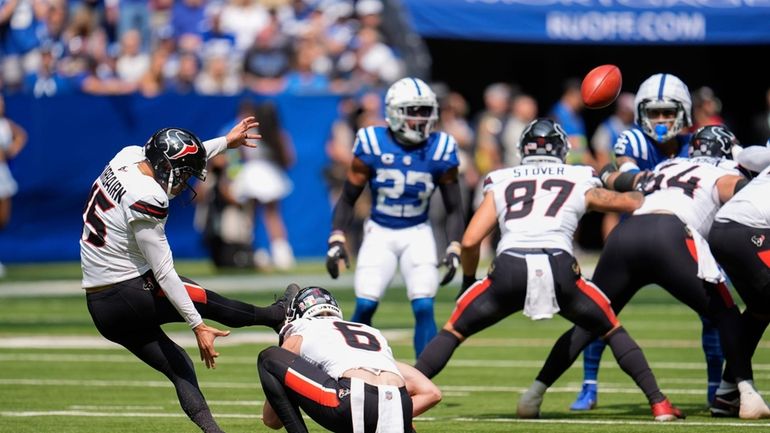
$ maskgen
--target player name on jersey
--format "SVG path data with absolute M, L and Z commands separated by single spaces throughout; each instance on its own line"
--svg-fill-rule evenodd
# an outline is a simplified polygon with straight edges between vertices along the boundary
M 511 177 L 515 178 L 527 176 L 550 176 L 565 175 L 564 167 L 546 166 L 530 166 L 528 167 L 522 166 L 516 168 L 511 172 Z
M 102 184 L 104 191 L 110 195 L 110 196 L 115 202 L 120 203 L 122 198 L 127 192 L 116 176 L 110 165 L 108 165 L 99 177 Z

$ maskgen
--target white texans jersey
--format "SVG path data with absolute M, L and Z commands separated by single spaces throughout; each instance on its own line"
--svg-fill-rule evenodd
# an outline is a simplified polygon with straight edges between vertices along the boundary
M 770 227 L 770 199 L 770 166 L 763 170 L 752 180 L 728 201 L 722 207 L 717 213 L 715 219 L 720 222 L 736 222 L 750 227 L 766 229 Z
M 386 371 L 401 375 L 397 367 L 391 350 L 386 339 L 379 330 L 359 323 L 349 322 L 334 317 L 299 318 L 290 323 L 285 333 L 285 338 L 295 335 L 303 337 L 299 354 L 307 360 L 317 365 L 333 378 L 338 379 L 347 370 L 361 368 L 371 371 Z
M 497 254 L 509 248 L 559 248 L 572 254 L 573 236 L 580 219 L 586 211 L 585 194 L 590 189 L 603 186 L 591 167 L 551 163 L 544 164 L 526 164 L 494 171 L 488 174 L 484 182 L 484 193 L 494 193 L 495 206 L 502 237 L 497 246 Z
M 719 167 L 712 162 L 695 161 L 683 158 L 678 158 L 659 164 L 653 173 L 653 177 L 645 186 L 646 197 L 642 206 L 634 212 L 634 215 L 657 213 L 670 213 L 676 215 L 681 221 L 697 230 L 702 237 L 707 237 L 715 216 L 721 205 L 716 184 L 717 180 L 723 176 L 737 174 L 737 172 Z
M 129 225 L 132 221 L 141 219 L 165 224 L 168 213 L 169 198 L 153 177 L 145 175 L 140 172 L 137 164 L 145 159 L 143 148 L 139 146 L 128 146 L 121 150 L 109 163 L 93 185 L 86 204 L 83 215 L 84 228 L 80 241 L 83 278 L 82 283 L 84 288 L 103 286 L 120 282 L 139 276 L 151 268 L 138 247 L 134 234 Z

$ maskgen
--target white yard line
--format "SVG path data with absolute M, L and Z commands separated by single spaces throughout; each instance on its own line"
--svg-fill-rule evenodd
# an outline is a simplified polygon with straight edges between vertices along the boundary
M 550 419 L 529 420 L 509 418 L 439 417 L 419 417 L 414 420 L 420 423 L 432 422 L 477 423 L 522 424 L 554 424 L 583 425 L 625 425 L 654 426 L 664 428 L 675 428 L 679 429 L 691 427 L 724 427 L 767 428 L 767 423 L 718 421 L 712 422 L 682 421 L 670 423 L 663 423 L 651 421 L 617 420 Z M 7 417 L 35 417 L 54 416 L 85 417 L 111 417 L 170 418 L 185 418 L 185 414 L 177 412 L 170 413 L 144 412 L 121 412 L 77 410 L 62 410 L 58 411 L 0 411 L 0 416 Z M 258 414 L 217 413 L 216 418 L 247 419 L 262 419 Z
M 353 272 L 349 272 L 332 281 L 326 274 L 280 275 L 242 275 L 203 277 L 193 279 L 203 287 L 221 293 L 250 291 L 282 293 L 288 283 L 295 282 L 302 287 L 314 285 L 321 285 L 327 289 L 342 290 L 352 290 L 354 279 Z M 48 296 L 85 296 L 79 280 L 49 280 L 47 281 L 25 281 L 0 283 L 0 298 Z M 398 275 L 394 280 L 393 284 L 399 285 L 404 283 Z
M 41 335 L 37 336 L 0 337 L 0 348 L 17 349 L 31 348 L 40 349 L 104 349 L 119 348 L 120 346 L 97 335 L 85 336 L 63 335 L 59 336 Z M 542 347 L 551 348 L 556 339 L 546 338 L 541 339 L 519 338 L 478 338 L 470 340 L 463 345 L 469 346 L 500 347 L 510 349 L 526 347 Z M 232 335 L 217 340 L 217 345 L 227 346 L 247 344 L 276 343 L 276 334 L 270 331 L 233 330 Z M 637 340 L 641 347 L 646 349 L 654 348 L 700 349 L 701 345 L 700 340 L 666 339 Z M 382 331 L 393 345 L 412 345 L 412 329 L 393 329 Z M 197 347 L 193 334 L 188 332 L 169 332 L 168 335 L 176 342 L 184 347 Z M 516 367 L 521 365 L 512 365 L 506 364 L 514 361 L 490 361 L 484 360 L 480 362 L 489 362 L 496 366 L 505 367 Z M 763 341 L 758 345 L 759 349 L 770 349 L 770 341 Z M 464 364 L 468 366 L 477 366 L 479 365 Z M 461 362 L 475 362 L 470 360 Z
M 172 384 L 167 381 L 108 380 L 43 379 L 27 378 L 6 378 L 0 380 L 0 385 L 35 386 L 83 387 L 144 388 L 171 388 Z M 459 395 L 471 393 L 509 393 L 520 394 L 527 390 L 527 387 L 515 386 L 485 386 L 445 385 L 440 387 L 442 391 Z M 206 381 L 204 386 L 211 389 L 255 389 L 260 383 L 242 383 Z M 637 388 L 630 388 L 619 383 L 615 384 L 603 382 L 601 392 L 611 394 L 635 394 L 640 392 Z M 699 395 L 704 393 L 702 386 L 697 388 L 666 388 L 666 394 L 671 395 Z M 548 393 L 575 393 L 581 389 L 579 382 L 573 385 L 548 388 Z
M 0 361 L 9 362 L 51 362 L 55 363 L 70 362 L 78 363 L 87 362 L 110 363 L 133 363 L 137 362 L 136 358 L 129 354 L 78 354 L 56 353 L 25 353 L 11 352 L 9 353 L 0 353 Z M 478 359 L 474 360 L 452 359 L 446 368 L 540 368 L 544 360 L 504 360 Z M 705 367 L 705 362 L 651 362 L 651 368 L 665 370 L 687 370 L 702 371 Z M 227 363 L 237 365 L 247 365 L 255 363 L 255 358 L 250 356 L 228 356 L 226 359 Z M 756 363 L 752 365 L 755 371 L 770 372 L 770 364 Z M 388 331 L 385 334 L 388 339 L 396 338 L 406 335 L 408 331 Z M 605 368 L 620 368 L 614 363 L 606 363 Z M 689 379 L 678 378 L 671 381 L 686 383 Z M 276 336 L 272 333 L 272 338 L 267 342 L 274 342 Z M 111 348 L 123 348 L 112 344 Z M 33 344 L 31 348 L 37 348 L 37 344 Z M 414 360 L 402 360 L 408 363 Z
M 100 336 L 59 336 L 43 335 L 40 336 L 0 337 L 0 348 L 11 349 L 105 349 L 119 348 L 123 347 Z M 217 339 L 217 347 L 251 344 L 277 344 L 277 335 L 272 331 L 252 331 L 234 330 L 231 335 Z M 193 332 L 168 332 L 169 337 L 181 346 L 191 348 L 198 348 Z M 410 339 L 412 330 L 402 329 L 384 330 L 383 333 L 389 340 Z

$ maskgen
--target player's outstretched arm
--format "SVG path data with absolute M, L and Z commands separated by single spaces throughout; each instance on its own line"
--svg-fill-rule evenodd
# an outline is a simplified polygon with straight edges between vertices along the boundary
M 475 277 L 477 267 L 479 261 L 480 247 L 481 243 L 486 236 L 490 234 L 497 224 L 496 211 L 493 194 L 491 191 L 486 193 L 481 204 L 474 214 L 466 229 L 462 239 L 461 262 L 464 277 Z
M 183 283 L 174 268 L 171 250 L 166 239 L 163 223 L 143 220 L 136 220 L 130 223 L 139 248 L 153 271 L 154 276 L 167 298 L 182 317 L 194 331 L 199 349 L 201 359 L 205 362 L 207 368 L 215 368 L 215 358 L 219 355 L 214 348 L 214 341 L 217 337 L 229 335 L 229 331 L 224 331 L 205 325 L 188 294 Z
M 418 370 L 411 366 L 396 360 L 397 366 L 406 383 L 407 390 L 412 398 L 413 406 L 413 417 L 420 415 L 440 402 L 442 398 L 441 392 L 437 386 L 428 378 Z
M 332 231 L 329 238 L 327 251 L 326 268 L 331 277 L 335 279 L 339 276 L 339 260 L 343 261 L 346 267 L 350 266 L 348 253 L 345 245 L 346 241 L 344 231 L 351 223 L 354 213 L 354 204 L 363 191 L 369 178 L 369 169 L 363 161 L 356 157 L 352 162 L 347 175 L 347 179 L 344 184 L 342 192 L 334 208 L 332 218 Z
M 642 205 L 644 198 L 643 194 L 639 192 L 625 192 L 621 193 L 603 188 L 592 188 L 585 193 L 586 205 L 587 209 L 603 212 L 608 212 L 631 213 Z
M 259 124 L 254 116 L 249 116 L 240 121 L 230 130 L 226 136 L 227 148 L 232 149 L 242 146 L 255 148 L 257 144 L 247 140 L 254 140 L 261 139 L 261 135 L 253 132 L 249 134 L 249 131 L 257 127 Z
M 440 283 L 442 286 L 448 283 L 453 279 L 457 269 L 460 264 L 460 240 L 463 234 L 464 224 L 462 208 L 462 203 L 458 180 L 458 172 L 457 168 L 452 168 L 445 173 L 439 181 L 439 186 L 443 201 L 447 212 L 446 225 L 445 229 L 447 238 L 450 241 L 440 265 L 446 266 L 447 270 Z

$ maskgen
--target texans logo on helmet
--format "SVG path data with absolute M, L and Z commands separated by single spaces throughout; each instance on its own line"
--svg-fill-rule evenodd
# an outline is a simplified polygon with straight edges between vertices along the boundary
M 170 150 L 174 150 L 177 152 L 169 156 L 169 159 L 178 159 L 186 155 L 196 153 L 199 149 L 196 143 L 186 143 L 182 138 L 178 137 L 168 137 L 168 139 Z

